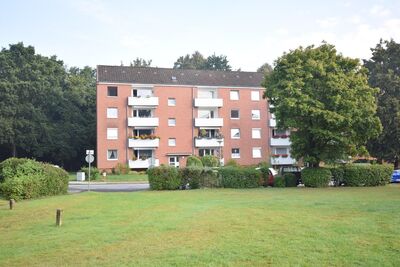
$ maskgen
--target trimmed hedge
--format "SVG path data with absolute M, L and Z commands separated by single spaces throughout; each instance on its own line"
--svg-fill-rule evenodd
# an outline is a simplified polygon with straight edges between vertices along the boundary
M 219 174 L 221 175 L 221 183 L 222 187 L 227 188 L 254 188 L 259 186 L 260 172 L 251 167 L 245 168 L 246 167 L 241 168 L 235 167 L 224 167 L 219 170 Z
M 200 158 L 196 156 L 192 156 L 194 155 L 187 157 L 186 166 L 187 167 L 203 167 L 203 164 Z
M 162 165 L 159 167 L 149 168 L 147 171 L 149 183 L 152 190 L 175 190 L 179 188 L 182 184 L 182 181 L 177 168 L 169 166 Z
M 203 170 L 203 168 L 195 167 L 185 167 L 187 168 L 183 168 L 179 169 L 179 173 L 181 180 L 182 187 L 183 186 L 189 185 L 190 189 L 196 189 L 200 188 L 200 182 L 202 178 Z
M 306 168 L 301 171 L 301 173 L 302 181 L 306 187 L 327 187 L 331 179 L 331 171 L 327 168 Z
M 217 171 L 210 168 L 204 168 L 202 172 L 201 178 L 200 181 L 200 187 L 212 188 L 216 188 L 221 187 L 221 181 L 220 176 Z
M 296 187 L 297 185 L 297 178 L 295 174 L 291 173 L 286 173 L 285 175 L 284 173 L 285 186 L 288 187 Z
M 8 199 L 12 198 L 16 200 L 37 198 L 43 196 L 47 196 L 63 194 L 67 193 L 69 177 L 67 171 L 49 164 L 44 163 L 29 159 L 23 159 L 11 158 L 0 163 L 0 194 L 4 197 Z
M 376 186 L 388 184 L 390 181 L 393 169 L 393 165 L 355 165 L 351 164 L 344 167 L 343 183 L 347 186 Z
M 329 168 L 331 172 L 333 181 L 335 186 L 341 186 L 344 180 L 344 170 L 343 166 L 337 166 L 339 167 L 335 167 Z
M 280 175 L 276 175 L 274 178 L 273 185 L 273 187 L 277 187 L 281 188 L 285 187 L 285 179 L 284 177 Z

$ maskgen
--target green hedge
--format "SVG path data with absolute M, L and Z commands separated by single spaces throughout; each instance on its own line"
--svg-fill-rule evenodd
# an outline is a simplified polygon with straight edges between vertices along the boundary
M 149 183 L 152 190 L 175 190 L 179 188 L 182 184 L 182 180 L 178 172 L 178 168 L 163 165 L 159 167 L 149 168 L 147 171 Z
M 285 186 L 288 187 L 296 187 L 297 185 L 297 179 L 295 174 L 291 173 L 286 173 L 285 175 L 284 173 Z
M 331 171 L 327 168 L 306 168 L 301 171 L 301 177 L 303 182 L 306 187 L 327 187 L 331 179 Z
M 393 169 L 393 165 L 357 165 L 349 164 L 344 167 L 343 183 L 347 186 L 376 186 L 388 184 L 390 181 Z
M 284 177 L 280 175 L 276 175 L 274 178 L 273 185 L 273 187 L 277 187 L 281 188 L 285 187 L 286 183 L 285 185 L 285 179 Z
M 117 175 L 126 174 L 128 174 L 130 170 L 129 166 L 128 164 L 118 163 L 117 164 L 112 170 L 113 173 Z
M 254 188 L 260 186 L 259 182 L 260 178 L 260 172 L 251 167 L 244 168 L 234 167 L 223 167 L 225 168 L 220 168 L 219 173 L 221 176 L 221 183 L 222 187 L 229 188 Z
M 91 166 L 90 171 L 90 179 L 93 180 L 97 180 L 99 177 L 99 169 L 96 168 Z M 84 172 L 85 174 L 85 180 L 88 180 L 89 174 L 89 168 L 87 167 L 81 167 L 81 172 Z
M 216 156 L 210 155 L 206 155 L 202 157 L 201 156 L 201 161 L 204 167 L 218 167 L 219 165 L 219 160 Z
M 333 181 L 335 186 L 341 186 L 344 181 L 344 170 L 343 166 L 336 166 L 338 167 L 333 167 L 329 168 L 331 172 Z
M 69 181 L 68 173 L 62 169 L 49 164 L 43 163 L 28 159 L 23 159 L 11 158 L 0 163 L 0 194 L 4 197 L 8 199 L 12 198 L 16 200 L 37 198 L 43 196 L 66 194 L 68 189 L 68 179 Z
M 202 173 L 200 181 L 200 187 L 212 188 L 216 188 L 221 187 L 221 180 L 217 170 L 214 170 L 210 168 L 204 168 L 202 172 Z
M 181 177 L 181 182 L 183 186 L 189 185 L 190 189 L 196 189 L 200 188 L 200 182 L 202 178 L 203 170 L 203 168 L 197 167 L 185 167 L 187 168 L 183 168 L 179 169 L 180 179 Z
M 192 156 L 194 155 L 187 157 L 186 166 L 187 167 L 203 167 L 203 164 L 200 158 L 196 156 Z

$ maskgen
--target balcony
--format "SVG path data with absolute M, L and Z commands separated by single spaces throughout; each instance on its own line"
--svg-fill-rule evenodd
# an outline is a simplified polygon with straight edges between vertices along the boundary
M 153 166 L 159 166 L 159 161 L 158 159 L 150 158 L 149 159 L 141 160 L 129 160 L 129 168 L 134 169 L 146 169 Z
M 223 105 L 223 99 L 219 98 L 195 98 L 194 105 L 196 107 L 222 107 Z
M 269 126 L 272 127 L 276 127 L 276 119 L 270 119 L 269 122 Z
M 270 143 L 271 146 L 290 146 L 291 144 L 290 140 L 287 136 L 287 138 L 271 138 Z
M 195 138 L 195 147 L 214 147 L 218 148 L 222 146 L 223 148 L 224 144 L 224 139 L 222 138 Z
M 222 127 L 223 125 L 223 118 L 195 118 L 195 126 L 198 127 Z
M 276 157 L 271 157 L 271 164 L 274 165 L 292 165 L 296 163 L 296 160 L 290 157 L 290 155 L 280 155 Z
M 128 147 L 131 148 L 158 148 L 159 146 L 159 138 L 151 139 L 139 139 L 129 138 Z
M 128 104 L 129 106 L 140 107 L 155 107 L 159 105 L 159 101 L 158 97 L 129 97 L 128 100 Z
M 128 118 L 128 126 L 131 127 L 157 127 L 159 124 L 159 118 L 151 117 L 146 117 L 148 118 L 142 117 L 130 117 L 132 118 Z

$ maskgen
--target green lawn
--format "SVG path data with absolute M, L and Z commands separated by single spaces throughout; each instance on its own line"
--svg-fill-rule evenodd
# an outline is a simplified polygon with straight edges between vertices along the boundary
M 106 178 L 105 178 L 101 175 L 99 175 L 99 178 L 94 181 L 99 182 L 148 182 L 148 178 L 147 174 L 132 173 L 130 174 L 123 174 L 119 175 L 111 174 L 107 174 Z M 69 175 L 69 180 L 72 181 L 76 181 L 76 172 L 74 173 L 70 172 Z
M 400 266 L 400 185 L 391 185 L 384 187 L 369 188 L 283 189 L 276 188 L 243 190 L 219 189 L 207 189 L 203 190 L 123 193 L 86 193 L 19 202 L 13 211 L 8 210 L 7 202 L 0 200 L 0 266 L 102 266 L 119 266 L 123 265 L 142 266 L 261 266 L 269 265 L 284 266 L 346 266 L 350 265 L 371 266 Z M 54 227 L 56 208 L 64 208 L 64 224 L 61 228 Z

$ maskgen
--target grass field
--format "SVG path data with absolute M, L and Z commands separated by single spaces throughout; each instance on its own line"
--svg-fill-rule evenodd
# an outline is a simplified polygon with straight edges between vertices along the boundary
M 253 266 L 275 265 L 280 266 L 296 265 L 303 266 L 346 266 L 350 265 L 373 266 L 400 266 L 400 185 L 391 185 L 384 187 L 369 188 L 283 189 L 273 188 L 244 190 L 212 189 L 186 191 L 119 193 L 86 193 L 19 202 L 13 211 L 8 210 L 7 201 L 0 201 L 0 266 L 97 266 L 101 265 L 116 266 L 126 265 L 139 266 Z M 64 225 L 58 229 L 55 225 L 55 212 L 57 208 L 64 208 Z
M 130 174 L 123 174 L 119 175 L 111 174 L 107 174 L 106 178 L 105 178 L 101 175 L 99 175 L 99 178 L 94 181 L 101 182 L 148 182 L 148 178 L 147 174 L 132 173 Z M 76 173 L 69 172 L 69 180 L 72 181 L 76 181 Z

